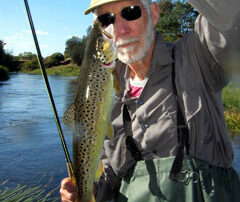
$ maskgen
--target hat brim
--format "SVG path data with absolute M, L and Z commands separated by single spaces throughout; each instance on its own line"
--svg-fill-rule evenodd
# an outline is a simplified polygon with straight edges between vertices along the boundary
M 101 1 L 92 5 L 90 5 L 90 7 L 86 10 L 85 10 L 84 14 L 86 15 L 93 11 L 94 9 L 103 5 L 104 5 L 115 2 L 127 1 L 125 0 L 104 0 L 102 1 Z

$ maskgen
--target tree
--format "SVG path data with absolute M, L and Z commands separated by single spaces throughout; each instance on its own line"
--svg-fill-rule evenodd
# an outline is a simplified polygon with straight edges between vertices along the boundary
M 18 67 L 16 59 L 12 54 L 8 53 L 4 50 L 4 46 L 7 44 L 2 40 L 0 40 L 0 65 L 7 67 L 8 71 L 13 72 L 11 71 L 16 71 L 18 70 L 17 65 Z
M 199 13 L 188 3 L 184 0 L 182 1 L 177 1 L 175 4 L 175 11 L 179 17 L 180 27 L 180 31 L 183 35 L 193 30 L 195 21 Z
M 64 57 L 62 53 L 58 52 L 53 54 L 52 55 L 45 58 L 44 61 L 45 66 L 48 67 L 56 66 L 60 64 L 60 62 L 64 60 Z
M 180 38 L 184 36 L 185 34 L 193 29 L 195 20 L 198 14 L 198 12 L 189 4 L 184 0 L 180 1 L 180 0 L 176 1 L 168 0 L 161 0 L 159 3 L 159 13 L 160 17 L 159 21 L 156 26 L 156 30 L 160 31 L 165 39 L 167 41 L 171 41 L 175 42 Z
M 33 58 L 33 59 L 27 61 L 23 63 L 22 68 L 23 71 L 26 72 L 32 71 L 32 70 L 40 68 L 39 67 L 39 66 L 37 58 Z
M 81 38 L 73 36 L 72 38 L 66 41 L 66 46 L 65 50 L 64 55 L 69 55 L 71 57 L 72 61 L 78 65 L 80 65 L 82 61 L 87 38 L 88 37 L 84 36 Z
M 3 40 L 0 40 L 0 64 L 4 63 L 3 62 L 4 52 L 5 54 L 4 50 L 4 46 L 5 44 Z
M 30 60 L 38 58 L 37 57 L 37 55 L 32 53 L 33 52 L 23 52 L 25 53 L 20 53 L 18 56 L 19 60 Z
M 70 57 L 71 57 L 73 63 L 76 63 L 77 65 L 81 65 L 84 54 L 84 52 L 88 36 L 90 32 L 91 28 L 91 26 L 89 26 L 86 31 L 87 31 L 87 36 L 84 36 L 81 38 L 73 36 L 72 38 L 66 41 L 66 46 L 64 54 L 65 58 Z

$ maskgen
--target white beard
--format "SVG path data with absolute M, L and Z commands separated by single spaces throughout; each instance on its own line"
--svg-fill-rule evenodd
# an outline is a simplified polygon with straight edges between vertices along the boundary
M 136 44 L 138 43 L 134 43 L 123 48 L 118 48 L 117 53 L 118 59 L 124 63 L 127 64 L 131 64 L 138 61 L 142 60 L 147 55 L 150 50 L 152 43 L 154 39 L 154 30 L 153 21 L 151 16 L 147 16 L 149 17 L 149 21 L 147 24 L 146 32 L 143 35 L 143 47 L 138 49 L 137 52 L 134 52 L 136 48 Z M 116 46 L 127 44 L 133 42 L 137 42 L 140 40 L 137 38 L 128 38 L 130 39 L 126 39 L 117 41 Z

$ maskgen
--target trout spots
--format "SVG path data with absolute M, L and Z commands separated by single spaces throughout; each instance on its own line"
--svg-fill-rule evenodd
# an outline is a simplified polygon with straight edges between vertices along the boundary
M 77 153 L 79 161 L 77 162 L 75 162 L 79 165 L 78 172 L 78 179 L 80 179 L 79 182 L 78 188 L 81 199 L 85 199 L 83 198 L 87 197 L 86 192 L 87 194 L 88 188 L 89 187 L 85 186 L 89 184 L 89 179 L 90 179 L 92 175 L 91 171 L 92 167 L 91 163 L 94 159 L 94 157 L 92 155 L 95 151 L 94 143 L 96 142 L 96 137 L 99 135 L 97 134 L 93 134 L 86 139 L 80 141 L 78 145 L 79 145 Z
M 94 70 L 93 70 L 91 75 L 89 75 L 88 85 L 90 90 L 88 92 L 88 100 L 91 101 L 91 107 L 96 106 L 98 102 L 103 102 L 104 100 L 104 93 L 103 95 L 105 84 L 107 81 L 109 74 L 108 70 L 107 70 L 101 65 L 100 65 Z M 93 114 L 95 114 L 96 113 L 95 108 L 92 108 Z M 89 106 L 87 105 L 86 107 L 88 108 Z M 90 113 L 89 110 L 88 112 Z

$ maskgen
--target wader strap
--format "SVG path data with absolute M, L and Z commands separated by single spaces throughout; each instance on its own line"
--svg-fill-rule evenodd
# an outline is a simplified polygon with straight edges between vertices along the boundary
M 177 180 L 178 174 L 181 171 L 184 154 L 184 146 L 186 150 L 186 154 L 189 155 L 189 146 L 190 148 L 189 141 L 189 130 L 186 122 L 185 117 L 180 106 L 178 94 L 177 96 L 177 90 L 175 82 L 175 66 L 173 63 L 172 76 L 172 81 L 173 91 L 176 98 L 177 106 L 177 128 L 178 142 L 177 153 L 172 166 L 169 177 L 171 178 L 169 179 Z M 173 53 L 173 57 L 174 59 L 174 55 Z
M 127 105 L 124 105 L 123 108 L 123 123 L 126 136 L 126 145 L 127 149 L 128 149 L 133 157 L 136 161 L 142 160 L 141 152 L 139 150 L 133 139 L 132 129 L 132 125 L 131 118 L 129 114 L 129 112 L 127 108 Z

